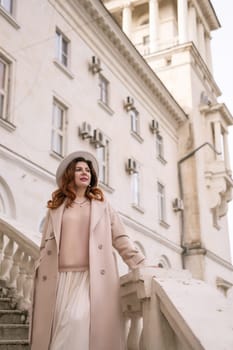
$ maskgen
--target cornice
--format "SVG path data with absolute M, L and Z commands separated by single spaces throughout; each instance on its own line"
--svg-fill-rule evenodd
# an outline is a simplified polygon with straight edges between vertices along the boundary
M 81 10 L 82 15 L 86 23 L 90 23 L 92 25 L 92 29 L 98 30 L 101 34 L 102 38 L 106 38 L 121 57 L 129 65 L 135 76 L 139 77 L 151 93 L 155 96 L 161 107 L 167 111 L 178 124 L 182 124 L 187 120 L 187 116 L 184 111 L 167 89 L 158 77 L 143 58 L 129 39 L 123 32 L 113 17 L 100 0 L 78 0 L 80 1 L 70 0 L 66 2 L 59 0 L 55 0 L 56 4 L 62 7 L 63 10 L 67 12 L 70 19 L 72 15 L 72 20 L 77 22 L 79 18 L 78 16 L 75 20 L 75 14 L 79 15 Z M 98 45 L 98 40 L 95 44 Z
M 211 251 L 207 249 L 206 252 L 206 256 L 210 259 L 219 264 L 225 267 L 232 272 L 233 272 L 233 265 L 229 262 L 223 259 L 222 258 Z
M 219 112 L 225 122 L 226 122 L 227 126 L 229 126 L 233 125 L 233 117 L 226 105 L 223 103 L 218 103 L 214 104 L 210 104 L 209 106 L 202 106 L 200 109 L 200 111 L 206 115 L 212 114 L 218 112 Z
M 5 159 L 4 158 L 13 160 L 14 164 L 19 164 L 20 168 L 23 168 L 28 170 L 32 172 L 38 176 L 42 177 L 48 181 L 53 184 L 55 183 L 55 174 L 31 160 L 11 149 L 7 147 L 2 144 L 0 144 L 0 154 L 2 159 Z
M 210 27 L 210 30 L 215 30 L 222 26 L 220 24 L 220 23 L 217 16 L 213 6 L 210 0 L 198 0 L 198 4 L 207 22 Z

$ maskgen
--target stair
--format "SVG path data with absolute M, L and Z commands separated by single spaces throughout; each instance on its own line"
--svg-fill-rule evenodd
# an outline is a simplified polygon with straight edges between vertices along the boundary
M 0 350 L 29 350 L 29 346 L 28 337 L 29 326 L 27 320 L 28 313 L 17 309 L 16 304 L 13 297 L 10 297 L 10 291 L 5 288 L 0 288 Z

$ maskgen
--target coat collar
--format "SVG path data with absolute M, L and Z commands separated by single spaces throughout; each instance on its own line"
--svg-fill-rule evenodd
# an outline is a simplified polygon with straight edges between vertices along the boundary
M 61 229 L 62 221 L 62 217 L 65 209 L 66 201 L 64 201 L 57 209 L 51 210 L 52 225 L 57 245 L 57 248 L 59 252 L 60 241 Z M 105 209 L 107 206 L 107 202 L 105 201 L 102 202 L 97 200 L 92 200 L 91 203 L 91 211 L 90 228 L 90 232 L 93 232 L 97 224 L 104 213 Z

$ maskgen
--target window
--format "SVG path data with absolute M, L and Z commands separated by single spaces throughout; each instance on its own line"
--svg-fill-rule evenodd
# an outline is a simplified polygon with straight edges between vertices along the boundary
M 7 122 L 8 118 L 7 111 L 9 96 L 9 89 L 10 69 L 10 64 L 0 57 L 0 118 L 6 120 Z
M 131 122 L 131 131 L 137 134 L 139 134 L 139 114 L 137 110 L 135 109 L 131 109 L 129 113 L 130 114 Z
M 0 0 L 0 4 L 8 13 L 12 14 L 13 10 L 13 0 Z
M 159 221 L 162 222 L 166 222 L 166 216 L 165 199 L 165 189 L 164 185 L 163 185 L 159 182 L 157 183 L 158 199 L 158 213 Z
M 64 146 L 65 138 L 66 120 L 66 116 L 67 110 L 61 103 L 56 100 L 54 100 L 53 106 L 52 127 L 52 143 L 51 147 L 53 152 L 58 155 L 60 156 L 64 156 Z
M 131 175 L 132 179 L 132 204 L 138 207 L 140 206 L 140 177 L 139 172 L 136 172 Z
M 164 164 L 166 164 L 167 163 L 165 159 L 164 158 L 164 140 L 162 136 L 160 135 L 162 134 L 156 133 L 156 155 L 159 160 Z
M 58 29 L 56 32 L 56 57 L 58 61 L 66 67 L 68 67 L 68 57 L 69 41 Z
M 109 103 L 109 83 L 107 79 L 102 75 L 100 73 L 99 77 L 99 81 L 100 95 L 100 101 L 105 104 L 108 105 Z
M 100 182 L 106 185 L 109 185 L 109 142 L 107 139 L 104 146 L 97 148 L 97 157 L 99 165 L 99 178 Z

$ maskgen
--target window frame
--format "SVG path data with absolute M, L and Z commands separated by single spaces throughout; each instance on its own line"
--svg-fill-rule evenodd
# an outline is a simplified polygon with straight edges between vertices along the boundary
M 105 138 L 104 145 L 100 147 L 97 148 L 96 153 L 97 151 L 97 156 L 99 167 L 99 177 L 98 175 L 99 180 L 103 185 L 108 186 L 109 186 L 109 172 L 110 168 L 109 164 L 110 154 L 110 141 L 105 135 Z M 103 157 L 100 158 L 100 152 L 102 152 Z
M 51 138 L 51 153 L 59 157 L 64 157 L 65 153 L 66 132 L 67 128 L 67 114 L 68 108 L 60 101 L 56 98 L 53 99 L 52 117 Z M 56 110 L 60 112 L 62 112 L 62 117 L 61 128 L 57 127 L 54 119 Z M 61 143 L 57 142 L 57 139 L 58 141 L 60 136 L 61 142 Z M 58 148 L 60 148 L 61 152 L 60 153 Z M 55 139 L 55 136 L 59 136 L 57 137 Z
M 160 223 L 166 223 L 167 214 L 166 209 L 166 193 L 165 186 L 161 181 L 157 181 L 157 194 L 158 212 L 158 218 Z M 161 188 L 162 190 L 162 191 L 160 190 Z
M 0 55 L 0 63 L 2 63 L 3 67 L 3 75 L 2 73 L 3 79 L 3 88 L 1 85 L 1 80 L 0 82 L 0 119 L 5 121 L 6 122 L 10 121 L 9 120 L 9 118 L 7 115 L 9 103 L 10 91 L 10 65 L 9 61 L 4 58 L 4 57 Z M 2 99 L 3 102 L 1 102 Z
M 99 74 L 99 84 L 98 82 L 99 90 L 99 101 L 104 104 L 104 105 L 109 106 L 109 90 L 110 84 L 108 80 L 103 74 Z
M 56 39 L 56 58 L 59 63 L 63 66 L 68 69 L 70 66 L 70 41 L 63 33 L 59 28 L 56 28 L 56 33 L 55 31 Z M 63 43 L 67 44 L 66 45 L 66 52 L 63 51 Z M 64 59 L 65 57 L 65 61 L 64 63 Z
M 131 132 L 136 134 L 139 135 L 140 133 L 139 117 L 139 113 L 135 108 L 131 108 L 133 109 L 130 109 L 129 113 L 130 117 Z

